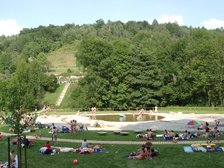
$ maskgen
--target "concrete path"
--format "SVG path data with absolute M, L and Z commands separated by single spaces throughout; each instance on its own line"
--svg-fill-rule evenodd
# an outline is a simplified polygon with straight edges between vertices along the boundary
M 61 104 L 68 89 L 70 85 L 70 83 L 66 83 L 58 99 L 56 103 L 56 107 L 57 105 L 59 107 Z

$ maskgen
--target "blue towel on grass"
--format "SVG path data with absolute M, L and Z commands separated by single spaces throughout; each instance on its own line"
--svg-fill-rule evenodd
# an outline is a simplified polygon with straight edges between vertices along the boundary
M 199 146 L 197 147 L 199 151 L 203 152 L 207 152 L 206 148 L 202 147 L 203 146 Z
M 191 146 L 184 146 L 184 151 L 187 153 L 193 153 L 194 152 Z

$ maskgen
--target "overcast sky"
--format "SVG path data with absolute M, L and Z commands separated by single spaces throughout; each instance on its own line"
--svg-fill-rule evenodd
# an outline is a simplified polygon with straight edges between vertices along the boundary
M 209 29 L 213 29 L 219 27 L 224 27 L 224 0 L 1 0 L 0 19 L 0 35 L 5 35 L 7 36 L 20 33 L 18 32 L 23 28 L 33 28 L 41 25 L 46 26 L 50 24 L 57 25 L 63 25 L 67 23 L 82 24 L 94 23 L 97 19 L 103 19 L 106 23 L 108 20 L 115 21 L 119 20 L 125 22 L 132 20 L 135 21 L 141 21 L 145 20 L 150 23 L 155 19 L 157 19 L 159 23 L 176 22 L 180 25 L 183 25 L 195 27 L 201 27 L 203 26 Z

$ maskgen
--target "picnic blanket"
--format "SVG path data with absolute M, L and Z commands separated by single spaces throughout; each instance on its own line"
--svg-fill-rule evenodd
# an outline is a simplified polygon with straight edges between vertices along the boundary
M 184 146 L 184 151 L 187 153 L 193 153 L 194 152 L 191 146 Z
M 76 149 L 68 147 L 64 147 L 52 146 L 53 152 L 55 148 L 56 149 L 63 153 L 72 152 L 76 152 Z
M 193 151 L 198 152 L 207 152 L 207 149 L 201 146 L 194 146 L 192 147 Z
M 205 147 L 199 144 L 193 144 L 190 146 L 184 146 L 184 150 L 186 153 L 201 152 L 213 152 L 215 151 L 220 152 L 224 151 L 224 147 L 218 147 L 214 148 L 215 144 L 214 144 L 211 146 L 207 146 Z

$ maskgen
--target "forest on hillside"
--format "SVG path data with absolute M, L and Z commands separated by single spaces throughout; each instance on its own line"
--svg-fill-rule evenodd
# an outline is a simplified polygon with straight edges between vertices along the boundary
M 48 65 L 46 58 L 46 54 L 58 49 L 65 45 L 74 44 L 78 47 L 73 49 L 77 51 L 76 57 L 79 64 L 84 67 L 85 77 L 79 81 L 78 86 L 72 94 L 71 99 L 74 108 L 88 108 L 94 106 L 102 108 L 117 108 L 122 109 L 144 107 L 164 106 L 177 105 L 183 106 L 187 105 L 192 106 L 224 106 L 224 32 L 222 28 L 214 30 L 208 30 L 204 28 L 196 28 L 181 26 L 175 23 L 160 24 L 155 20 L 150 24 L 146 21 L 129 21 L 126 23 L 119 21 L 114 22 L 110 21 L 105 22 L 101 19 L 92 24 L 81 25 L 67 24 L 63 26 L 56 26 L 52 25 L 29 29 L 23 29 L 19 35 L 8 37 L 0 36 L 0 66 L 1 80 L 0 85 L 4 85 L 18 74 L 27 76 L 27 71 L 33 70 L 32 74 L 40 71 L 32 65 L 35 61 L 39 61 L 41 65 L 43 74 L 47 71 Z M 31 80 L 27 80 L 25 83 L 30 86 L 21 96 L 28 95 L 33 97 L 37 106 L 42 93 L 41 90 L 47 90 L 45 82 L 35 82 L 40 81 L 41 77 L 34 78 L 33 81 L 36 85 L 35 89 L 32 88 Z M 5 101 L 5 97 L 16 96 L 8 92 L 0 95 L 0 105 L 5 106 Z M 21 68 L 21 59 L 23 62 L 22 67 L 30 66 L 30 69 Z M 18 85 L 23 85 L 19 81 Z M 0 91 L 4 93 L 4 89 Z

